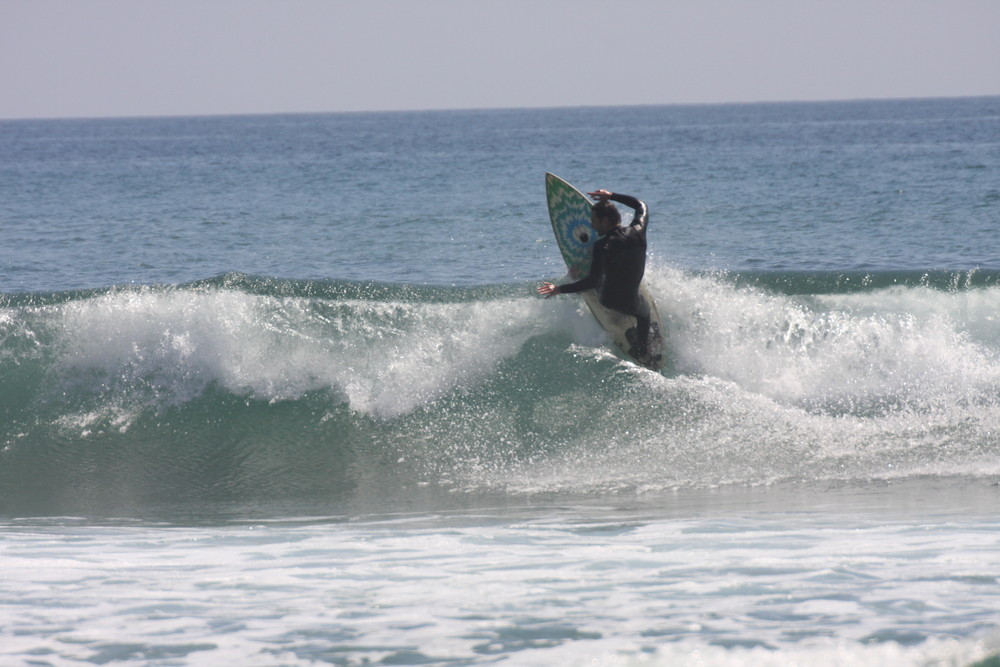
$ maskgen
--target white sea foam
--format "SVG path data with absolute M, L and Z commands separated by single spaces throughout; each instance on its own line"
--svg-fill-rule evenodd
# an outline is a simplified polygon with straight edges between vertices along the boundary
M 998 650 L 993 630 L 998 602 L 995 563 L 996 526 L 988 517 L 969 513 L 940 493 L 931 496 L 945 503 L 915 513 L 911 498 L 899 498 L 899 513 L 874 508 L 894 495 L 844 491 L 839 496 L 810 494 L 807 500 L 760 492 L 718 497 L 677 494 L 650 499 L 633 508 L 625 497 L 610 505 L 511 508 L 440 516 L 410 515 L 334 523 L 264 522 L 214 527 L 56 525 L 11 528 L 2 544 L 5 568 L 0 590 L 6 600 L 31 600 L 31 614 L 23 614 L 23 604 L 0 606 L 0 661 L 42 656 L 54 664 L 107 661 L 305 665 L 331 661 L 436 664 L 454 661 L 485 665 L 504 659 L 524 665 L 739 665 L 749 667 L 796 664 L 818 667 L 868 664 L 965 666 Z M 817 513 L 817 501 L 836 501 L 842 509 Z M 914 497 L 927 497 L 928 489 L 913 489 Z
M 1000 303 L 1000 289 L 953 293 L 920 287 L 898 288 L 835 295 L 787 296 L 753 288 L 737 288 L 716 279 L 684 276 L 676 272 L 664 272 L 655 281 L 671 335 L 672 348 L 680 371 L 729 379 L 745 389 L 793 406 L 856 405 L 861 407 L 883 400 L 934 406 L 982 396 L 992 398 L 1000 384 L 1000 325 L 993 320 Z
M 632 367 L 631 380 L 616 386 L 605 373 L 601 392 L 571 391 L 547 397 L 545 419 L 535 416 L 548 436 L 560 441 L 549 456 L 512 462 L 501 469 L 472 465 L 467 472 L 470 485 L 494 484 L 524 492 L 642 490 L 727 484 L 769 484 L 782 480 L 893 479 L 917 475 L 998 475 L 1000 466 L 994 435 L 1000 427 L 1000 332 L 988 329 L 994 301 L 1000 308 L 1000 290 L 986 290 L 975 298 L 918 287 L 840 295 L 786 296 L 755 288 L 739 288 L 713 277 L 694 277 L 673 271 L 658 271 L 651 278 L 666 323 L 676 368 L 664 376 Z M 580 365 L 606 363 L 607 357 L 583 357 Z M 910 302 L 939 302 L 917 310 Z M 587 425 L 575 431 L 565 426 L 574 422 Z
M 516 353 L 525 340 L 547 328 L 541 311 L 549 309 L 539 301 L 500 300 L 453 303 L 412 303 L 356 300 L 325 301 L 305 298 L 262 296 L 229 289 L 116 290 L 103 295 L 48 308 L 59 338 L 60 372 L 71 381 L 100 386 L 113 393 L 138 394 L 160 406 L 188 402 L 213 385 L 257 399 L 272 401 L 295 399 L 310 391 L 327 390 L 344 397 L 354 411 L 392 418 L 426 404 L 456 388 L 470 387 L 492 372 L 498 362 Z

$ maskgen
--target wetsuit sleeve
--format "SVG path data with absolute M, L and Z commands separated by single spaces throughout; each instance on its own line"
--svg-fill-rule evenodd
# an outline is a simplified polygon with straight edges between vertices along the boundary
M 599 285 L 600 277 L 602 276 L 605 260 L 604 243 L 598 242 L 593 246 L 592 261 L 590 270 L 584 278 L 574 282 L 559 286 L 560 293 L 573 293 L 589 289 L 594 289 Z
M 609 197 L 609 199 L 630 207 L 635 211 L 630 227 L 636 228 L 644 234 L 648 225 L 648 209 L 644 202 L 632 196 L 615 193 Z

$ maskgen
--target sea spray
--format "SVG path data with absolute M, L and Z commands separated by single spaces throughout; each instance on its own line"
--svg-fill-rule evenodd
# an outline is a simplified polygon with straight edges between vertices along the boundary
M 1000 288 L 942 292 L 922 286 L 881 288 L 862 292 L 786 296 L 751 287 L 734 287 L 708 277 L 671 280 L 667 300 L 677 370 L 686 373 L 700 373 L 732 380 L 746 390 L 768 396 L 782 404 L 797 405 L 824 414 L 881 412 L 903 408 L 947 407 L 960 401 L 992 400 L 1000 383 L 1000 327 L 992 322 L 994 309 L 1000 304 Z

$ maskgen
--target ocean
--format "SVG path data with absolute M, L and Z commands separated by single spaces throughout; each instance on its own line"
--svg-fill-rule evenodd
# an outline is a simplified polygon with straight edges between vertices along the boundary
M 998 665 L 1000 657 L 1000 97 L 920 100 L 169 118 L 0 121 L 0 665 L 273 665 Z M 584 190 L 604 188 L 641 197 L 651 209 L 647 275 L 667 335 L 668 367 L 656 373 L 619 358 L 578 297 L 539 298 L 534 287 L 566 273 L 548 223 L 544 172 L 553 172 Z

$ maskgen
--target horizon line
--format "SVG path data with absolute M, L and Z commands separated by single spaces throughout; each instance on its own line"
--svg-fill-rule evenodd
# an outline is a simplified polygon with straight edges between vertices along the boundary
M 659 103 L 554 105 L 497 107 L 493 106 L 402 108 L 383 108 L 340 110 L 253 111 L 170 113 L 128 113 L 108 115 L 24 116 L 0 116 L 0 122 L 51 121 L 169 119 L 271 116 L 419 113 L 530 111 L 548 111 L 578 109 L 636 108 L 647 107 L 703 107 L 796 104 L 825 104 L 871 102 L 920 101 L 1000 98 L 1000 92 L 991 94 L 898 96 L 807 99 L 771 99 L 713 102 L 671 102 Z

